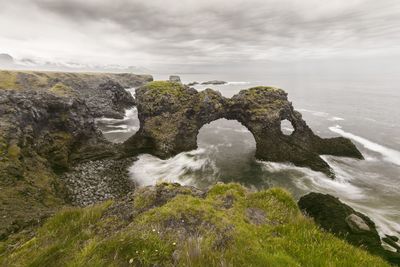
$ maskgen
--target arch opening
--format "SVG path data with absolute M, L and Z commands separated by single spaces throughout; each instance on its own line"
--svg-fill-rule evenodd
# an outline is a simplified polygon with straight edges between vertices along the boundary
M 140 122 L 138 116 L 138 111 L 136 107 L 131 108 L 127 109 L 126 108 L 124 117 L 122 119 L 108 118 L 99 118 L 95 119 L 96 124 L 101 131 L 104 137 L 109 141 L 115 143 L 121 143 L 127 140 L 132 136 L 139 130 L 140 126 Z M 125 89 L 135 98 L 135 88 Z
M 293 126 L 292 122 L 288 121 L 290 120 L 285 119 L 281 121 L 281 125 L 280 126 L 281 132 L 285 135 L 289 136 L 292 135 L 295 130 L 294 126 Z
M 204 152 L 211 162 L 213 162 L 214 167 L 217 171 L 217 180 L 225 182 L 248 182 L 249 180 L 253 180 L 256 175 L 255 172 L 259 171 L 255 158 L 256 146 L 256 142 L 254 136 L 246 127 L 236 120 L 228 120 L 223 118 L 211 122 L 211 123 L 203 125 L 197 136 L 197 144 L 199 149 L 204 151 Z

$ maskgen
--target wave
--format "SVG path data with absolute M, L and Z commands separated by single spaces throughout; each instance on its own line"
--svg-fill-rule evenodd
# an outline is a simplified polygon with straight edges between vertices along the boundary
M 135 87 L 126 89 L 124 89 L 132 95 L 132 97 L 136 98 L 135 97 L 135 92 L 136 88 Z
M 396 150 L 388 148 L 379 144 L 373 142 L 369 140 L 364 138 L 342 130 L 341 126 L 337 125 L 336 126 L 330 127 L 329 128 L 331 131 L 341 135 L 342 136 L 350 139 L 362 145 L 366 148 L 370 150 L 381 154 L 382 155 L 384 160 L 392 163 L 396 165 L 400 166 L 400 152 Z
M 327 118 L 327 120 L 332 121 L 343 121 L 346 119 L 336 116 L 331 116 L 329 113 L 321 111 L 312 110 L 308 109 L 304 109 L 300 108 L 301 109 L 297 109 L 297 111 L 310 113 L 316 117 Z
M 140 186 L 144 186 L 153 185 L 159 182 L 177 182 L 186 185 L 195 185 L 202 179 L 213 179 L 217 176 L 218 170 L 213 161 L 208 156 L 205 149 L 198 149 L 193 151 L 181 153 L 167 160 L 163 160 L 151 155 L 147 154 L 140 155 L 138 159 L 129 170 L 131 179 L 132 179 Z M 211 174 L 198 177 L 195 174 L 200 172 L 201 173 L 208 172 Z
M 130 126 L 132 127 L 127 127 L 124 129 L 108 130 L 110 131 L 104 131 L 102 132 L 106 134 L 115 133 L 127 133 L 132 132 L 132 133 L 138 130 L 140 128 L 137 126 Z
M 332 117 L 328 120 L 333 121 L 343 121 L 344 119 L 340 117 Z
M 226 85 L 247 85 L 251 84 L 251 82 L 241 81 L 234 81 L 232 82 L 227 82 Z

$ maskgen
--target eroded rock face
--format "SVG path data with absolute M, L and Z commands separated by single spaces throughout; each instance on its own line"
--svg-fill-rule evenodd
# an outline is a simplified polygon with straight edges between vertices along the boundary
M 124 115 L 126 109 L 133 107 L 135 105 L 135 101 L 132 95 L 128 92 L 118 83 L 114 81 L 110 80 L 106 82 L 101 84 L 96 88 L 87 93 L 84 98 L 91 113 L 95 117 L 104 117 L 122 119 Z
M 62 97 L 43 92 L 27 91 L 0 90 L 0 214 L 0 240 L 4 238 L 9 234 L 38 223 L 63 205 L 67 191 L 64 184 L 59 178 L 57 174 L 68 169 L 75 160 L 94 159 L 107 156 L 113 153 L 112 146 L 102 136 L 95 126 L 95 122 L 83 100 L 73 97 Z
M 197 136 L 200 129 L 203 125 L 221 118 L 239 121 L 252 133 L 256 141 L 256 157 L 263 160 L 278 162 L 291 162 L 298 166 L 309 167 L 314 170 L 323 172 L 329 176 L 334 177 L 333 172 L 329 166 L 319 155 L 323 154 L 352 157 L 361 159 L 362 155 L 350 140 L 341 137 L 327 139 L 323 139 L 315 135 L 302 118 L 301 114 L 294 109 L 285 92 L 280 89 L 269 87 L 259 87 L 243 90 L 230 99 L 223 97 L 219 92 L 209 89 L 199 92 L 194 89 L 178 83 L 168 82 L 152 82 L 136 90 L 136 95 L 140 125 L 140 130 L 132 137 L 124 143 L 125 150 L 130 154 L 145 152 L 153 154 L 161 158 L 166 158 L 184 151 L 192 150 L 197 148 Z M 290 135 L 285 135 L 281 130 L 281 120 L 288 120 L 293 124 L 294 132 Z
M 122 119 L 126 109 L 134 105 L 134 98 L 127 92 L 123 89 L 141 86 L 146 83 L 153 80 L 152 75 L 137 75 L 130 73 L 79 73 L 24 71 L 0 71 L 0 89 L 13 90 L 30 90 L 44 92 L 48 92 L 57 96 L 65 97 L 69 98 L 73 97 L 82 99 L 86 101 L 90 112 L 95 117 L 109 117 Z
M 331 195 L 312 192 L 300 198 L 298 204 L 301 210 L 307 215 L 313 218 L 316 223 L 322 228 L 346 240 L 350 243 L 356 246 L 362 247 L 374 254 L 381 256 L 393 264 L 400 265 L 400 253 L 386 250 L 381 246 L 381 239 L 377 231 L 375 223 L 370 218 L 364 214 L 356 211 L 349 206 L 343 203 L 337 198 Z M 392 244 L 391 246 L 396 249 L 398 248 Z

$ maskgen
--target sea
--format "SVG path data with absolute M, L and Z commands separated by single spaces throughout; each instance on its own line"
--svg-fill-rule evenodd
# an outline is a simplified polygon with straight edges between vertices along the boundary
M 251 133 L 238 121 L 222 119 L 210 123 L 202 127 L 197 137 L 198 149 L 182 153 L 165 160 L 146 154 L 139 155 L 138 159 L 130 168 L 131 179 L 139 186 L 153 185 L 162 181 L 174 182 L 203 188 L 207 188 L 218 182 L 237 182 L 253 190 L 260 190 L 273 187 L 282 187 L 291 192 L 296 199 L 311 191 L 332 194 L 358 211 L 366 214 L 376 223 L 380 234 L 400 235 L 400 75 L 323 75 L 269 74 L 259 75 L 196 73 L 172 73 L 179 75 L 183 83 L 222 80 L 228 82 L 223 85 L 197 85 L 193 87 L 199 91 L 209 87 L 218 90 L 226 97 L 231 97 L 241 90 L 260 85 L 279 87 L 285 90 L 295 109 L 302 114 L 307 123 L 316 134 L 325 138 L 341 136 L 351 139 L 362 153 L 365 159 L 361 160 L 323 155 L 323 159 L 332 167 L 337 177 L 333 180 L 323 174 L 306 168 L 297 167 L 289 163 L 280 163 L 261 161 L 255 158 L 255 140 Z M 106 138 L 114 142 L 123 142 L 139 129 L 136 107 L 126 111 L 124 119 L 118 120 L 107 118 L 98 119 L 97 122 Z M 155 74 L 155 80 L 168 80 L 168 74 Z M 134 95 L 135 88 L 126 89 Z

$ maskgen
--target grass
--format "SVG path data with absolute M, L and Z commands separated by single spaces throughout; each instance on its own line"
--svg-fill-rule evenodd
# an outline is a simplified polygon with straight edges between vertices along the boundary
M 76 94 L 75 90 L 72 89 L 72 88 L 61 83 L 57 83 L 57 84 L 53 86 L 53 87 L 49 89 L 49 93 L 50 92 L 58 96 L 62 97 L 75 96 Z
M 20 85 L 17 82 L 17 73 L 12 71 L 0 71 L 0 89 L 20 89 Z
M 290 194 L 283 190 L 276 188 L 258 192 L 250 192 L 236 184 L 218 184 L 211 189 L 205 199 L 188 195 L 178 195 L 162 206 L 153 208 L 138 214 L 131 222 L 123 226 L 118 218 L 106 214 L 112 202 L 106 202 L 96 206 L 84 208 L 69 208 L 57 214 L 38 230 L 35 236 L 19 240 L 16 245 L 11 239 L 0 245 L 4 251 L 0 258 L 0 265 L 7 266 L 175 266 L 389 266 L 384 261 L 321 230 L 309 219 L 302 215 Z M 258 210 L 265 217 L 263 224 L 254 224 L 248 214 L 248 209 Z M 150 205 L 142 199 L 135 206 Z M 230 205 L 226 205 L 227 198 L 233 200 Z

